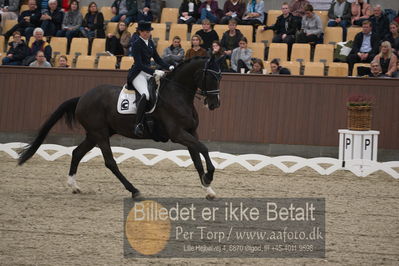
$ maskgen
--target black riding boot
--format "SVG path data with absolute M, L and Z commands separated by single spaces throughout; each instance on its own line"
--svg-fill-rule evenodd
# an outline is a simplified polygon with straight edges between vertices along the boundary
M 139 137 L 142 137 L 144 134 L 144 128 L 143 121 L 145 110 L 147 105 L 147 101 L 145 95 L 142 95 L 137 104 L 136 124 L 134 131 L 134 134 Z

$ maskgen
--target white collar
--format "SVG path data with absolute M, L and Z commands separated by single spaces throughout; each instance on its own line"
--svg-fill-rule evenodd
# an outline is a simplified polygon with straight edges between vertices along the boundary
M 147 47 L 149 44 L 149 40 L 147 40 L 143 39 L 140 35 L 139 37 L 146 43 Z

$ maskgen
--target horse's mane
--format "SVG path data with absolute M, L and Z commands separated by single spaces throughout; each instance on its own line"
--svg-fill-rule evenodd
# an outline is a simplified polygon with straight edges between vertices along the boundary
M 167 76 L 173 75 L 175 73 L 186 65 L 192 62 L 193 61 L 202 59 L 203 60 L 208 60 L 209 58 L 210 57 L 206 57 L 196 56 L 185 60 L 181 63 L 177 65 L 173 71 L 169 72 Z

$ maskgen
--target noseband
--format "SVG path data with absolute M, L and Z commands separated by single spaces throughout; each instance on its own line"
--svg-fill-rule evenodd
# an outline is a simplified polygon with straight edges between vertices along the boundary
M 217 71 L 210 69 L 208 69 L 208 61 L 204 69 L 202 69 L 203 74 L 202 79 L 202 85 L 196 93 L 200 95 L 206 97 L 209 95 L 217 95 L 220 93 L 220 89 L 218 88 L 216 90 L 207 90 L 206 87 L 206 77 L 207 73 L 209 73 L 214 77 L 218 84 L 218 86 L 219 88 L 219 84 L 221 77 L 221 70 Z

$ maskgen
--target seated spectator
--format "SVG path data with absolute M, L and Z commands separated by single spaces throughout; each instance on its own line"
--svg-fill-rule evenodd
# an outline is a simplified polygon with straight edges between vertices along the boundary
M 49 43 L 43 40 L 44 32 L 41 28 L 36 28 L 33 33 L 33 38 L 34 36 L 35 40 L 30 46 L 29 44 L 29 53 L 27 57 L 23 60 L 23 65 L 27 66 L 36 59 L 36 55 L 38 51 L 42 51 L 43 52 L 45 56 L 47 61 L 50 62 L 52 54 L 52 49 Z
M 217 13 L 219 9 L 218 4 L 218 2 L 214 0 L 205 0 L 200 6 L 198 10 L 200 15 L 200 22 L 201 22 L 206 19 L 212 22 L 213 23 L 218 23 L 219 18 Z
M 183 0 L 183 1 L 180 6 L 179 11 L 179 16 L 178 23 L 181 24 L 188 24 L 190 25 L 196 22 L 199 18 L 199 12 L 198 12 L 200 4 L 201 4 L 200 0 Z
M 37 0 L 37 6 L 41 13 L 42 14 L 46 13 L 47 11 L 48 13 L 48 7 L 49 9 L 48 4 L 49 0 Z M 58 7 L 62 7 L 63 5 L 64 0 L 57 0 Z
M 351 11 L 352 15 L 351 22 L 352 25 L 362 26 L 363 21 L 368 20 L 371 15 L 371 5 L 367 3 L 367 0 L 355 0 L 351 5 Z
M 370 73 L 364 77 L 375 77 L 377 78 L 382 77 L 386 77 L 381 71 L 381 67 L 379 63 L 375 61 L 372 61 L 370 64 Z
M 291 55 L 292 45 L 295 41 L 295 36 L 297 29 L 296 20 L 293 15 L 289 11 L 288 3 L 284 2 L 281 7 L 282 13 L 277 19 L 275 25 L 263 27 L 265 31 L 271 29 L 275 32 L 272 42 L 275 43 L 288 43 L 288 55 Z
M 173 38 L 172 44 L 168 47 L 165 48 L 163 52 L 162 59 L 167 63 L 171 65 L 176 65 L 182 62 L 184 58 L 184 50 L 181 46 L 181 39 L 178 35 Z
M 19 8 L 20 6 L 20 0 L 0 0 L 0 33 L 2 33 L 2 29 L 4 28 L 6 19 L 7 20 L 14 20 L 18 19 Z
M 57 0 L 49 0 L 48 3 L 48 10 L 43 13 L 40 19 L 42 21 L 41 26 L 44 32 L 45 36 L 55 36 L 58 30 L 61 30 L 64 16 L 64 14 L 58 6 Z
M 139 5 L 138 10 L 137 17 L 137 21 L 143 21 L 152 22 L 154 17 L 153 18 L 153 13 L 151 9 L 151 1 L 147 0 L 143 1 L 141 1 L 137 4 Z M 144 4 L 145 5 L 141 7 L 142 4 Z
M 83 19 L 83 17 L 79 10 L 79 2 L 76 0 L 72 0 L 69 7 L 69 11 L 65 13 L 62 25 L 62 29 L 57 31 L 56 36 L 59 37 L 67 37 L 68 41 L 68 51 L 72 38 L 77 37 L 80 35 L 80 29 Z
M 30 63 L 29 66 L 32 67 L 44 67 L 46 68 L 51 67 L 51 64 L 47 61 L 43 51 L 39 50 L 36 54 L 36 60 Z
M 13 41 L 8 43 L 9 47 L 9 48 L 6 54 L 6 55 L 7 56 L 2 59 L 2 64 L 5 65 L 22 65 L 22 61 L 28 56 L 29 50 L 28 52 L 28 47 L 25 42 L 25 41 L 21 39 L 21 33 L 17 31 L 15 31 L 12 36 L 13 36 Z
M 313 6 L 309 4 L 305 8 L 305 15 L 302 19 L 302 25 L 300 33 L 297 35 L 296 42 L 301 43 L 317 43 L 321 42 L 322 38 L 323 28 L 322 22 L 319 16 L 313 12 Z
M 222 72 L 229 72 L 228 65 L 227 66 L 226 56 L 224 50 L 221 46 L 220 42 L 218 41 L 213 41 L 211 50 L 209 52 L 209 56 L 215 55 L 215 59 L 219 60 L 220 64 L 220 68 Z
M 219 37 L 215 30 L 214 31 L 211 27 L 211 22 L 207 19 L 203 19 L 202 22 L 202 29 L 197 31 L 195 34 L 200 36 L 203 42 L 201 46 L 203 48 L 207 50 L 209 50 L 211 47 L 213 41 L 218 40 L 219 40 Z
M 279 59 L 273 59 L 270 64 L 271 70 L 270 74 L 277 75 L 291 75 L 291 74 L 290 70 L 281 66 L 280 65 Z
M 147 0 L 143 1 L 139 1 L 138 6 L 139 4 L 139 10 L 143 10 L 145 5 L 146 6 L 148 7 L 150 12 L 151 12 L 153 22 L 159 22 L 160 20 L 162 6 L 164 2 L 163 0 Z M 140 21 L 139 18 L 138 21 Z M 144 3 L 144 7 L 143 5 Z
M 262 0 L 249 0 L 249 1 L 246 7 L 246 10 L 243 16 L 242 20 L 242 24 L 249 25 L 259 25 L 263 24 L 264 18 L 264 1 Z
M 70 66 L 68 64 L 68 60 L 66 56 L 65 55 L 61 55 L 58 59 L 58 67 L 63 68 L 69 68 Z
M 343 41 L 346 41 L 347 29 L 350 25 L 351 19 L 351 5 L 345 0 L 337 0 L 333 2 L 332 3 L 328 12 L 329 21 L 328 22 L 328 27 L 334 27 L 338 26 L 342 27 L 343 31 L 343 38 L 342 36 Z
M 120 21 L 117 26 L 114 32 L 107 35 L 106 42 L 106 51 L 110 53 L 111 55 L 122 56 L 128 55 L 129 44 L 131 37 L 131 35 L 127 28 L 126 22 Z
M 239 47 L 235 48 L 232 53 L 231 58 L 231 68 L 234 72 L 241 73 L 241 69 L 244 69 L 244 73 L 247 73 L 251 68 L 251 66 L 252 50 L 247 47 L 248 42 L 246 38 L 244 36 L 239 42 Z
M 298 30 L 300 30 L 301 26 L 302 18 L 305 14 L 305 6 L 309 5 L 310 4 L 308 0 L 291 0 L 291 1 L 289 4 L 289 10 L 290 12 L 294 17 L 297 27 Z
M 240 30 L 236 29 L 237 25 L 237 21 L 235 19 L 231 19 L 229 22 L 228 26 L 229 30 L 225 32 L 224 33 L 222 37 L 221 44 L 221 45 L 224 50 L 225 54 L 229 57 L 230 57 L 232 52 L 235 48 L 239 47 L 239 41 L 244 37 Z
M 221 19 L 220 23 L 223 24 L 228 24 L 231 19 L 235 19 L 238 23 L 240 23 L 244 13 L 246 10 L 246 6 L 244 0 L 227 0 L 224 5 L 223 12 L 223 16 Z
M 247 73 L 251 74 L 263 74 L 264 67 L 263 60 L 256 58 L 253 61 L 252 65 L 252 69 Z
M 115 16 L 111 18 L 111 22 L 115 22 L 124 21 L 128 26 L 131 22 L 135 22 L 137 21 L 138 11 L 138 7 L 137 2 L 139 1 L 133 0 L 115 0 L 111 6 L 112 12 Z
M 4 34 L 6 39 L 7 39 L 14 33 L 12 32 L 19 31 L 24 36 L 28 42 L 33 33 L 34 28 L 39 27 L 41 23 L 40 19 L 41 15 L 40 11 L 37 7 L 36 2 L 35 0 L 29 0 L 28 4 L 29 8 L 29 9 L 22 12 L 18 18 L 18 24 L 14 25 L 11 29 Z
M 199 45 L 203 44 L 202 43 L 202 40 L 200 36 L 196 34 L 191 37 L 191 48 L 187 50 L 185 55 L 185 59 L 188 59 L 196 56 L 200 56 L 202 57 L 207 56 L 207 51 Z
M 389 41 L 391 44 L 393 50 L 396 54 L 398 57 L 399 49 L 399 24 L 394 21 L 390 23 L 390 27 L 389 28 L 390 32 L 385 36 L 384 41 Z
M 102 13 L 98 11 L 97 5 L 95 2 L 91 2 L 88 7 L 88 12 L 85 16 L 82 23 L 80 30 L 83 36 L 91 39 L 94 38 L 105 38 L 104 23 L 104 18 Z
M 380 51 L 380 53 L 374 57 L 373 61 L 374 61 L 380 64 L 382 74 L 387 75 L 385 76 L 392 77 L 393 73 L 395 73 L 397 69 L 397 65 L 398 59 L 396 55 L 392 53 L 392 48 L 390 42 L 386 41 L 381 44 Z
M 373 29 L 373 34 L 375 34 L 378 36 L 379 40 L 383 40 L 383 39 L 389 32 L 389 21 L 385 14 L 384 14 L 382 10 L 381 5 L 376 5 L 373 9 L 373 15 L 368 19 L 371 21 Z
M 360 32 L 355 36 L 352 49 L 347 59 L 349 64 L 349 76 L 352 76 L 353 65 L 360 62 L 365 63 L 369 63 L 374 58 L 378 51 L 379 45 L 379 41 L 378 36 L 372 33 L 372 26 L 370 21 L 367 20 L 362 22 L 362 32 Z

